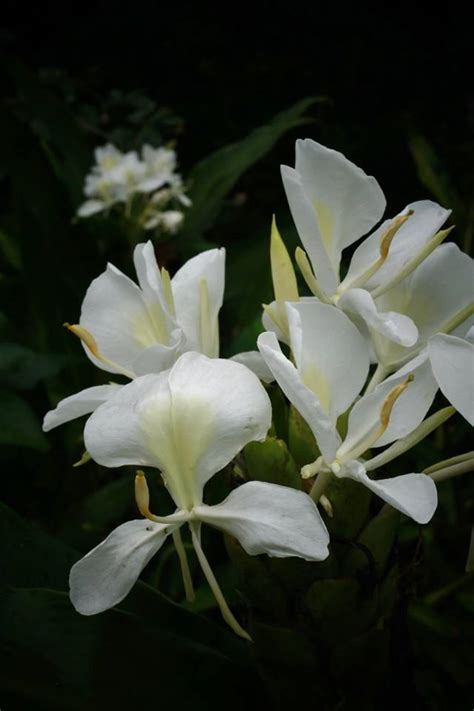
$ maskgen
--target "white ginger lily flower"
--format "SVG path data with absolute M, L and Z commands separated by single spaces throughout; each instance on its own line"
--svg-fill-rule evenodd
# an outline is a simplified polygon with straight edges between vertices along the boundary
M 123 375 L 131 379 L 147 373 L 158 373 L 171 367 L 183 352 L 191 350 L 203 353 L 211 357 L 219 357 L 218 314 L 223 300 L 225 273 L 225 252 L 224 248 L 208 250 L 189 260 L 178 270 L 172 279 L 164 268 L 160 270 L 157 264 L 152 243 L 148 242 L 135 247 L 134 260 L 139 286 L 110 263 L 105 272 L 92 282 L 83 301 L 79 325 L 68 326 L 82 341 L 87 356 L 98 367 L 111 373 Z M 55 409 L 47 413 L 42 427 L 46 431 L 94 410 L 103 402 L 114 394 L 119 385 L 109 385 L 89 388 L 61 401 Z
M 416 343 L 410 347 L 403 347 L 371 329 L 372 342 L 382 373 L 393 371 L 425 349 L 429 338 L 438 333 L 455 333 L 464 336 L 472 323 L 474 284 L 474 263 L 471 257 L 460 250 L 457 245 L 450 243 L 438 246 L 416 270 L 390 290 L 375 298 L 376 307 L 381 310 L 392 309 L 409 317 L 418 329 L 419 337 Z
M 138 192 L 151 192 L 171 183 L 176 165 L 176 153 L 174 150 L 162 147 L 155 149 L 146 144 L 142 148 L 142 158 L 145 169 L 144 176 L 137 186 Z
M 179 530 L 185 523 L 189 525 L 196 554 L 226 621 L 238 635 L 249 638 L 230 611 L 202 549 L 200 539 L 201 523 L 207 523 L 234 536 L 248 554 L 255 555 L 264 553 L 277 557 L 296 556 L 316 562 L 327 557 L 329 536 L 315 504 L 307 494 L 282 486 L 260 482 L 248 482 L 236 489 L 219 505 L 209 506 L 203 503 L 203 490 L 207 481 L 230 462 L 248 442 L 264 439 L 271 423 L 271 405 L 266 392 L 256 376 L 243 366 L 228 360 L 212 359 L 197 353 L 190 352 L 183 355 L 169 372 L 141 377 L 126 386 L 92 415 L 85 428 L 85 441 L 92 458 L 103 466 L 141 465 L 159 468 L 166 486 L 177 506 L 175 513 L 161 517 L 150 513 L 148 490 L 144 476 L 139 472 L 136 479 L 136 496 L 138 507 L 144 518 L 121 525 L 103 542 L 72 567 L 70 578 L 70 595 L 76 610 L 85 615 L 96 614 L 117 605 L 129 592 L 150 559 L 163 545 L 167 536 L 172 535 L 180 560 L 188 599 L 193 597 L 193 587 Z
M 343 310 L 355 314 L 372 329 L 402 346 L 413 346 L 418 336 L 416 327 L 408 316 L 393 311 L 383 312 L 373 298 L 411 272 L 447 235 L 449 231 L 437 232 L 451 212 L 430 201 L 421 201 L 410 204 L 392 220 L 387 220 L 355 250 L 346 278 L 341 282 L 339 272 L 342 251 L 371 230 L 381 218 L 386 206 L 385 196 L 374 177 L 368 176 L 339 152 L 329 149 L 309 139 L 296 141 L 296 167 L 282 166 L 282 178 L 293 219 L 306 252 L 298 248 L 296 255 L 297 261 L 308 285 L 315 296 L 325 303 L 333 303 Z
M 423 473 L 411 473 L 389 479 L 375 481 L 368 477 L 367 471 L 377 468 L 397 454 L 371 464 L 359 459 L 367 451 L 412 436 L 418 436 L 418 430 L 434 398 L 437 387 L 426 355 L 421 355 L 382 383 L 370 394 L 359 399 L 350 411 L 347 434 L 343 443 L 336 427 L 336 418 L 348 409 L 363 385 L 369 368 L 369 356 L 366 342 L 348 317 L 331 305 L 321 304 L 315 300 L 286 304 L 290 341 L 296 365 L 283 355 L 274 332 L 262 333 L 258 339 L 259 350 L 282 390 L 310 426 L 322 454 L 317 461 L 303 468 L 302 475 L 307 477 L 319 474 L 312 491 L 312 496 L 318 501 L 327 483 L 333 475 L 358 481 L 396 508 L 420 523 L 428 522 L 436 509 L 437 495 L 434 482 Z

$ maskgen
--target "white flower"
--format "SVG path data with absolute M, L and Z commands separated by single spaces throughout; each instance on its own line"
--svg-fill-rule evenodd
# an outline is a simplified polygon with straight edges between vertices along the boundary
M 333 306 L 314 301 L 287 304 L 290 341 L 296 366 L 284 356 L 274 333 L 268 331 L 258 337 L 258 346 L 263 357 L 283 391 L 309 425 L 321 450 L 321 458 L 301 472 L 305 477 L 319 473 L 313 493 L 317 501 L 330 476 L 353 478 L 366 486 L 393 506 L 421 523 L 426 523 L 433 514 L 437 503 L 436 486 L 425 474 L 414 473 L 375 482 L 367 476 L 367 464 L 359 459 L 369 449 L 383 446 L 407 436 L 420 425 L 434 398 L 437 388 L 426 354 L 420 356 L 379 385 L 374 392 L 359 399 L 350 411 L 347 436 L 342 443 L 336 427 L 336 419 L 354 401 L 364 382 L 369 368 L 369 355 L 363 338 L 348 318 Z
M 328 533 L 313 501 L 304 493 L 281 486 L 259 482 L 249 482 L 236 489 L 220 504 L 211 507 L 203 503 L 203 490 L 207 481 L 227 464 L 248 442 L 264 439 L 271 423 L 271 404 L 258 378 L 242 365 L 229 361 L 209 358 L 196 353 L 186 353 L 166 374 L 142 376 L 125 387 L 93 414 L 86 425 L 85 438 L 87 449 L 98 463 L 110 467 L 135 464 L 159 468 L 177 508 L 173 515 L 160 517 L 150 513 L 148 490 L 144 477 L 139 473 L 136 480 L 136 501 L 144 518 L 121 525 L 101 544 L 73 566 L 70 577 L 71 599 L 77 611 L 87 615 L 99 613 L 119 603 L 129 592 L 144 567 L 163 544 L 168 535 L 172 535 L 180 557 L 187 595 L 192 598 L 193 590 L 179 529 L 185 522 L 189 525 L 196 554 L 225 619 L 238 635 L 249 638 L 229 610 L 200 544 L 200 523 L 207 523 L 235 536 L 247 553 L 254 555 L 264 553 L 275 557 L 297 556 L 309 560 L 321 560 L 328 556 Z
M 336 304 L 345 311 L 355 314 L 373 330 L 404 346 L 413 346 L 417 339 L 417 329 L 409 317 L 395 312 L 384 312 L 374 303 L 374 296 L 413 270 L 447 234 L 437 232 L 451 212 L 430 201 L 420 201 L 410 205 L 392 220 L 386 221 L 358 247 L 354 254 L 346 278 L 341 283 L 339 273 L 342 251 L 371 230 L 382 217 L 386 204 L 385 198 L 375 178 L 369 176 L 339 153 L 307 139 L 296 141 L 296 168 L 282 166 L 282 177 L 291 212 L 301 240 L 308 256 L 301 250 L 297 250 L 297 260 L 310 289 L 323 302 Z
M 160 188 L 166 184 L 170 184 L 173 179 L 173 175 L 176 165 L 176 154 L 174 150 L 163 148 L 155 149 L 146 144 L 142 148 L 142 156 L 144 168 L 144 175 L 137 188 L 141 192 L 151 192 Z

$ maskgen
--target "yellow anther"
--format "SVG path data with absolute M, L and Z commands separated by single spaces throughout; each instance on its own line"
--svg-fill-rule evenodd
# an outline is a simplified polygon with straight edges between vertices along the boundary
M 135 497 L 138 509 L 143 516 L 153 521 L 153 517 L 149 509 L 150 498 L 148 485 L 143 471 L 137 471 L 135 479 Z
M 381 237 L 380 246 L 380 257 L 383 263 L 388 256 L 391 244 L 393 239 L 402 225 L 415 213 L 411 208 L 406 214 L 400 215 L 393 219 L 390 225 Z
M 72 325 L 67 322 L 63 324 L 66 328 L 80 339 L 87 347 L 96 358 L 101 358 L 98 348 L 97 343 L 92 335 L 89 331 L 83 327 L 77 324 Z
M 409 374 L 405 381 L 395 386 L 388 394 L 384 400 L 380 412 L 380 421 L 383 428 L 383 432 L 386 430 L 389 424 L 391 413 L 396 401 L 408 386 L 414 379 L 414 374 Z

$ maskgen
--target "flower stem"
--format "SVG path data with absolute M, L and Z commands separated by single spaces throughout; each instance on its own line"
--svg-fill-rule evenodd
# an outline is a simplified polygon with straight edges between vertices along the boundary
M 195 524 L 189 523 L 192 536 L 192 540 L 200 565 L 218 604 L 224 619 L 237 635 L 247 640 L 251 641 L 251 637 L 239 624 L 229 608 L 217 581 L 200 544 L 198 530 L 199 524 Z
M 331 479 L 334 474 L 330 471 L 323 471 L 318 474 L 309 494 L 314 501 L 318 503 L 323 493 Z
M 194 602 L 195 598 L 195 593 L 187 556 L 183 543 L 179 528 L 178 530 L 174 531 L 172 535 L 174 544 L 179 558 L 187 602 Z

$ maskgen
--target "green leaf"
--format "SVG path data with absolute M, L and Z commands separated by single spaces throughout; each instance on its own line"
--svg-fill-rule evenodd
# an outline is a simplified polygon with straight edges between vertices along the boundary
M 10 445 L 29 448 L 42 452 L 49 450 L 49 444 L 41 429 L 39 421 L 36 415 L 27 402 L 10 391 L 2 390 L 0 393 L 0 399 L 2 406 L 0 413 L 0 445 Z
M 340 479 L 334 476 L 324 492 L 331 503 L 333 511 L 333 518 L 325 517 L 325 519 L 330 535 L 344 539 L 353 539 L 358 535 L 368 516 L 371 494 L 367 488 L 357 482 L 346 478 Z
M 213 225 L 226 196 L 243 174 L 264 156 L 288 130 L 309 122 L 304 117 L 305 112 L 319 99 L 308 98 L 299 102 L 289 109 L 276 115 L 269 123 L 253 131 L 249 136 L 238 142 L 219 149 L 198 163 L 188 176 L 191 185 L 189 195 L 193 206 L 187 211 L 181 238 L 196 240 Z
M 66 356 L 50 354 L 42 354 L 16 343 L 2 342 L 0 346 L 0 385 L 21 389 L 30 389 L 34 387 L 41 381 L 55 376 L 67 361 Z
M 288 447 L 297 464 L 301 467 L 316 460 L 321 454 L 313 434 L 306 422 L 293 405 L 290 404 L 288 422 Z

